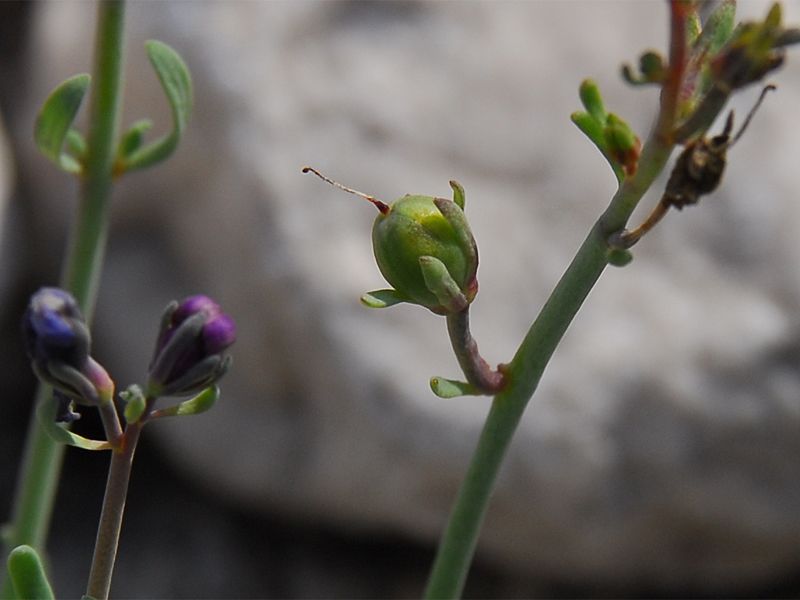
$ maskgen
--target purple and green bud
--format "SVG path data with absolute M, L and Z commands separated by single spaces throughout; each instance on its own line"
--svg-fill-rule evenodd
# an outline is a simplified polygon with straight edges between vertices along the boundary
M 420 195 L 406 195 L 390 205 L 368 195 L 346 187 L 326 177 L 314 169 L 306 166 L 302 172 L 312 172 L 325 181 L 343 190 L 367 199 L 380 211 L 374 222 L 372 232 L 373 251 L 380 271 L 393 289 L 370 292 L 362 297 L 362 302 L 369 307 L 385 307 L 402 302 L 417 304 L 441 315 L 457 313 L 466 309 L 476 296 L 478 289 L 477 275 L 478 257 L 477 247 L 464 213 L 464 190 L 456 181 L 450 182 L 453 193 L 453 200 Z
M 27 352 L 34 371 L 40 379 L 71 400 L 80 404 L 96 406 L 111 400 L 114 393 L 114 384 L 105 369 L 90 356 L 90 333 L 75 299 L 67 292 L 58 288 L 44 287 L 33 294 L 23 317 L 23 335 Z M 66 419 L 73 419 L 67 405 L 62 412 Z
M 148 397 L 190 395 L 211 386 L 223 376 L 230 366 L 232 358 L 224 352 L 234 343 L 236 335 L 235 324 L 232 318 L 223 312 L 218 304 L 205 295 L 195 295 L 178 302 L 171 302 L 164 312 L 153 358 L 149 369 L 146 393 Z

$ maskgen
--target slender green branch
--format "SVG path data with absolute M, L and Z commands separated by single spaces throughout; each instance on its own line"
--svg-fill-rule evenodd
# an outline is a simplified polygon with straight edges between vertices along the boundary
M 535 389 L 549 359 L 571 321 L 606 265 L 607 246 L 599 226 L 595 226 L 589 235 L 542 310 L 506 371 L 507 388 L 495 397 L 463 484 L 456 501 L 438 551 L 425 594 L 426 598 L 458 598 L 463 588 L 493 487 L 507 449 L 526 406 Z
M 99 1 L 97 33 L 95 39 L 92 101 L 90 105 L 88 147 L 78 212 L 71 234 L 61 285 L 74 295 L 88 321 L 93 311 L 107 236 L 109 200 L 112 178 L 111 172 L 119 119 L 123 38 L 124 4 L 121 0 Z M 33 417 L 30 423 L 7 539 L 8 549 L 27 544 L 41 551 L 45 543 L 63 459 L 64 446 L 53 441 Z M 36 403 L 44 401 L 51 390 L 41 385 L 36 395 Z M 7 579 L 2 592 L 4 598 L 14 597 L 13 591 Z
M 94 52 L 93 85 L 89 116 L 88 146 L 83 176 L 80 204 L 72 235 L 62 280 L 63 286 L 74 295 L 89 323 L 93 312 L 105 249 L 108 229 L 112 172 L 120 117 L 125 0 L 101 0 L 98 5 L 98 21 Z
M 655 126 L 643 148 L 635 175 L 625 179 L 607 208 L 595 224 L 529 330 L 512 361 L 505 367 L 506 387 L 494 398 L 474 454 L 439 546 L 425 593 L 426 598 L 458 598 L 462 592 L 494 485 L 506 452 L 523 413 L 538 384 L 543 373 L 559 342 L 608 263 L 609 251 L 608 239 L 611 234 L 623 229 L 639 201 L 664 167 L 673 148 L 672 132 L 686 53 L 673 45 L 684 46 L 686 13 L 680 0 L 671 3 L 671 71 L 662 90 L 661 107 Z

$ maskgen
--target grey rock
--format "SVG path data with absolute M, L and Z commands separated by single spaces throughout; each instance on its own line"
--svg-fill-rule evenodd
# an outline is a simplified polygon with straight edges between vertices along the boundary
M 658 100 L 654 90 L 628 89 L 617 76 L 620 62 L 633 62 L 642 49 L 666 45 L 666 8 L 653 3 L 444 3 L 131 3 L 125 123 L 154 112 L 159 128 L 169 127 L 169 114 L 141 50 L 143 39 L 158 38 L 177 48 L 191 67 L 196 86 L 196 110 L 178 153 L 163 166 L 124 178 L 115 192 L 115 217 L 95 333 L 122 385 L 141 379 L 153 344 L 159 311 L 169 299 L 201 291 L 216 297 L 240 324 L 234 364 L 213 414 L 151 427 L 166 459 L 180 465 L 201 487 L 241 507 L 321 520 L 349 530 L 397 532 L 433 543 L 443 527 L 488 407 L 488 399 L 437 400 L 426 387 L 430 375 L 458 376 L 442 319 L 413 306 L 372 313 L 358 306 L 359 294 L 384 285 L 371 257 L 369 231 L 374 209 L 299 172 L 304 163 L 388 201 L 407 193 L 449 195 L 448 178 L 458 179 L 467 190 L 467 212 L 481 251 L 480 284 L 472 321 L 484 355 L 493 362 L 508 360 L 574 252 L 614 191 L 613 177 L 600 156 L 569 121 L 582 77 L 597 78 L 609 106 L 645 136 Z M 715 196 L 668 218 L 641 243 L 629 268 L 607 271 L 568 332 L 522 421 L 497 486 L 479 545 L 480 556 L 537 577 L 712 592 L 767 584 L 800 568 L 800 369 L 800 270 L 796 108 L 800 103 L 800 62 L 792 52 L 787 66 L 773 78 L 780 84 L 730 155 L 729 171 Z M 88 68 L 92 19 L 86 4 L 50 3 L 39 15 L 33 93 L 39 99 L 63 77 Z M 64 201 L 65 177 L 40 177 L 41 227 L 63 228 L 73 205 Z M 735 99 L 736 114 L 743 115 L 758 95 L 755 88 Z M 743 6 L 751 17 L 765 14 L 766 2 Z M 797 4 L 787 5 L 786 20 L 800 21 Z M 661 179 L 635 218 L 656 201 Z

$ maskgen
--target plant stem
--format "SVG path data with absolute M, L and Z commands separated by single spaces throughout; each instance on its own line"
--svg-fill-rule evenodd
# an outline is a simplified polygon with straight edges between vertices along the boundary
M 62 280 L 65 286 L 75 297 L 89 322 L 94 308 L 107 238 L 112 180 L 112 173 L 119 122 L 121 99 L 124 12 L 125 8 L 124 0 L 101 0 L 98 5 L 98 21 L 94 52 L 93 89 L 90 106 L 87 156 L 84 166 L 80 206 L 73 231 Z
M 498 370 L 493 370 L 479 353 L 477 344 L 471 334 L 469 326 L 469 305 L 463 310 L 457 313 L 448 313 L 446 318 L 448 331 L 452 347 L 461 368 L 468 382 L 484 393 L 493 394 L 501 390 L 505 381 L 503 374 Z
M 112 399 L 101 404 L 98 408 L 106 435 L 106 438 L 113 448 L 121 446 L 123 434 L 117 410 Z
M 664 167 L 673 148 L 672 131 L 685 60 L 686 7 L 678 0 L 671 2 L 671 70 L 662 91 L 661 106 L 655 126 L 643 148 L 635 175 L 625 179 L 607 208 L 593 227 L 532 325 L 513 359 L 504 369 L 507 385 L 494 399 L 438 549 L 425 592 L 426 599 L 458 598 L 462 593 L 493 488 L 506 452 L 523 413 L 539 382 L 548 363 L 565 332 L 608 263 L 608 236 L 622 230 L 644 194 Z
M 93 80 L 89 119 L 88 150 L 83 176 L 78 212 L 72 230 L 60 284 L 73 294 L 88 322 L 93 312 L 107 237 L 109 202 L 112 179 L 112 167 L 118 127 L 122 76 L 121 68 L 123 41 L 124 1 L 119 0 L 99 1 L 94 55 Z M 27 544 L 42 552 L 45 544 L 63 460 L 64 446 L 53 441 L 33 416 L 30 422 L 7 539 L 7 551 L 21 544 Z M 51 393 L 49 387 L 40 385 L 35 398 L 38 406 Z M 5 598 L 14 598 L 14 593 L 7 577 L 1 595 Z
M 595 226 L 589 235 L 542 310 L 506 371 L 507 389 L 495 396 L 463 484 L 457 498 L 435 560 L 425 594 L 426 598 L 458 598 L 463 589 L 481 526 L 495 481 L 507 449 L 526 406 L 558 342 L 606 265 L 607 246 L 599 227 Z
M 86 595 L 97 600 L 106 600 L 109 595 L 113 570 L 117 552 L 133 458 L 144 421 L 140 420 L 127 426 L 121 447 L 113 451 L 102 509 L 87 588 Z

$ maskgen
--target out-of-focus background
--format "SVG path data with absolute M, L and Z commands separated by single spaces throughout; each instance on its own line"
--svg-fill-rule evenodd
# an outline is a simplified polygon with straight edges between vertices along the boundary
M 388 202 L 406 193 L 449 195 L 448 179 L 458 179 L 467 190 L 467 212 L 481 251 L 480 292 L 473 308 L 474 333 L 491 362 L 507 361 L 614 188 L 614 177 L 598 153 L 570 122 L 582 78 L 597 79 L 610 109 L 626 118 L 644 138 L 655 113 L 657 91 L 625 86 L 618 68 L 647 48 L 666 48 L 667 4 L 652 2 L 285 2 L 132 2 L 128 8 L 125 124 L 152 115 L 161 131 L 169 127 L 169 112 L 143 49 L 144 40 L 158 38 L 179 50 L 194 74 L 195 112 L 177 154 L 162 166 L 126 176 L 115 189 L 111 237 L 94 328 L 94 353 L 123 387 L 143 378 L 162 309 L 169 300 L 202 291 L 219 300 L 240 326 L 233 369 L 223 382 L 221 402 L 207 415 L 149 425 L 135 465 L 113 594 L 119 597 L 406 597 L 419 595 L 439 536 L 488 407 L 488 399 L 440 400 L 429 392 L 430 375 L 458 376 L 442 319 L 414 306 L 369 312 L 357 303 L 362 292 L 384 286 L 371 255 L 369 234 L 374 208 L 299 172 L 305 163 Z M 794 50 L 750 129 L 729 155 L 729 169 L 719 190 L 696 207 L 671 215 L 636 248 L 631 266 L 607 270 L 559 348 L 521 424 L 494 496 L 467 589 L 467 596 L 792 596 L 800 592 L 800 126 L 800 51 Z M 0 442 L 0 516 L 8 515 L 34 385 L 17 335 L 19 316 L 32 290 L 56 283 L 77 186 L 33 151 L 31 133 L 35 112 L 51 89 L 69 75 L 90 70 L 95 6 L 85 2 L 11 3 L 0 3 L 0 348 L 4 404 Z M 88 570 L 108 456 L 69 449 L 49 547 L 56 590 L 63 598 L 81 595 Z M 734 99 L 739 121 L 759 94 L 755 86 Z M 763 18 L 769 2 L 741 2 L 742 17 Z M 784 2 L 786 22 L 800 24 L 800 2 Z M 643 203 L 642 215 L 663 191 L 663 178 Z M 84 432 L 98 427 L 85 409 Z

